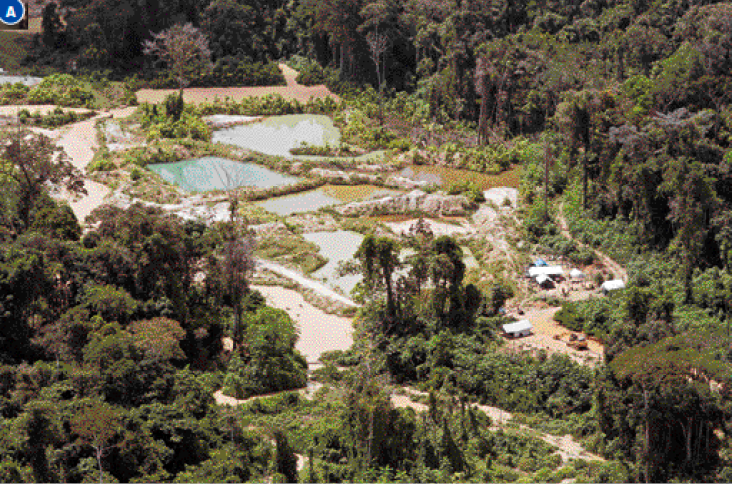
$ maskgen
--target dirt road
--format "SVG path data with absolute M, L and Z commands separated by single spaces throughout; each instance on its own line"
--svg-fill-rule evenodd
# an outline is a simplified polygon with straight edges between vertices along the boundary
M 285 86 L 228 87 L 216 88 L 188 88 L 184 90 L 184 100 L 188 103 L 212 102 L 217 99 L 221 100 L 228 97 L 238 102 L 247 97 L 254 96 L 264 96 L 270 94 L 279 94 L 288 99 L 294 99 L 305 103 L 311 98 L 331 97 L 338 102 L 339 97 L 331 92 L 325 85 L 305 86 L 298 84 L 295 79 L 298 73 L 284 64 L 278 65 L 287 83 Z M 138 102 L 160 103 L 170 94 L 176 93 L 178 89 L 143 89 L 136 92 Z
M 56 142 L 67 154 L 73 166 L 85 174 L 87 167 L 94 155 L 95 150 L 99 147 L 95 125 L 97 120 L 108 117 L 123 118 L 131 115 L 136 108 L 131 107 L 127 108 L 121 108 L 103 112 L 87 120 L 72 124 L 62 129 Z M 83 225 L 85 219 L 93 210 L 102 205 L 110 190 L 106 186 L 85 178 L 84 185 L 88 195 L 77 197 L 64 191 L 61 196 L 68 201 L 78 220 Z

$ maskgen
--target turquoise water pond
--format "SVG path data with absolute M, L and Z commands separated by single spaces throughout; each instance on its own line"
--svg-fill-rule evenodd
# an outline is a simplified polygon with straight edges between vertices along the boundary
M 148 168 L 169 182 L 177 185 L 187 191 L 193 192 L 224 189 L 245 186 L 264 188 L 293 184 L 301 180 L 296 177 L 281 174 L 264 167 L 251 163 L 244 163 L 217 157 L 203 157 L 174 163 L 162 163 L 148 165 Z

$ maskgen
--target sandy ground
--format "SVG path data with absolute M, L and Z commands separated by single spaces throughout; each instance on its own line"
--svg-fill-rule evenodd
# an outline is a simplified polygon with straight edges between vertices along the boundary
M 507 339 L 506 352 L 544 349 L 550 352 L 567 354 L 574 360 L 582 364 L 595 364 L 604 357 L 604 347 L 596 341 L 588 339 L 588 350 L 576 350 L 566 345 L 566 337 L 562 340 L 553 339 L 555 335 L 567 335 L 573 332 L 554 321 L 554 315 L 562 308 L 554 307 L 553 308 L 528 311 L 523 315 L 511 314 L 511 316 L 521 319 L 527 319 L 532 323 L 533 329 L 532 335 L 515 339 Z
M 83 173 L 86 173 L 86 168 L 93 158 L 95 149 L 98 147 L 95 124 L 98 119 L 111 116 L 118 118 L 126 117 L 132 114 L 136 108 L 130 107 L 107 111 L 87 120 L 70 125 L 62 129 L 60 135 L 57 140 L 57 144 L 67 153 L 72 164 Z M 74 197 L 63 191 L 61 197 L 67 199 L 78 220 L 83 224 L 86 217 L 96 208 L 103 204 L 110 191 L 106 186 L 91 180 L 85 180 L 84 184 L 88 194 L 80 197 Z
M 490 201 L 499 206 L 503 205 L 507 198 L 513 207 L 517 206 L 518 196 L 518 190 L 512 188 L 502 187 L 500 188 L 493 188 L 489 190 L 483 192 L 486 201 Z
M 184 90 L 184 98 L 186 102 L 191 103 L 211 102 L 218 98 L 222 100 L 228 96 L 235 101 L 239 101 L 244 98 L 252 96 L 263 96 L 269 94 L 279 94 L 288 99 L 295 99 L 301 102 L 305 102 L 311 98 L 333 97 L 337 102 L 339 98 L 323 85 L 309 86 L 302 86 L 294 81 L 298 73 L 284 64 L 280 64 L 279 66 L 287 82 L 286 86 L 231 87 L 215 88 L 188 88 Z M 154 103 L 162 102 L 167 95 L 176 93 L 177 89 L 143 89 L 136 92 L 139 103 L 147 102 Z
M 351 318 L 327 314 L 306 302 L 302 296 L 296 291 L 276 286 L 252 286 L 259 291 L 266 297 L 267 305 L 285 310 L 297 324 L 300 334 L 296 347 L 305 357 L 308 363 L 317 363 L 322 352 L 333 350 L 347 350 L 353 344 L 353 330 Z
M 466 234 L 474 231 L 470 228 L 461 225 L 456 225 L 440 222 L 425 218 L 424 220 L 429 226 L 435 237 L 438 237 L 444 235 L 452 236 Z M 402 235 L 407 234 L 418 221 L 418 219 L 412 219 L 402 222 L 381 222 L 396 234 Z
M 24 109 L 28 110 L 31 113 L 39 112 L 44 115 L 50 112 L 60 106 L 54 105 L 45 105 L 8 105 L 0 106 L 0 116 L 16 116 L 18 112 Z M 60 107 L 65 111 L 72 111 L 78 113 L 87 113 L 92 111 L 85 108 Z

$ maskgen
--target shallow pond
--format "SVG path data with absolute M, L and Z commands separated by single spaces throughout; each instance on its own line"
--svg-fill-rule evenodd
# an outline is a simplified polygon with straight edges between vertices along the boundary
M 465 264 L 466 269 L 474 268 L 478 268 L 480 267 L 478 262 L 471 250 L 466 246 L 461 246 L 463 253 L 463 261 Z
M 354 160 L 358 162 L 366 162 L 383 156 L 385 151 L 376 151 L 353 157 L 338 157 L 302 155 L 295 156 L 289 151 L 293 148 L 297 148 L 305 144 L 313 146 L 338 146 L 341 137 L 339 129 L 334 126 L 332 119 L 324 115 L 301 114 L 297 115 L 271 116 L 260 122 L 250 123 L 218 130 L 213 133 L 212 141 L 229 144 L 268 155 L 279 156 L 287 158 L 295 158 L 305 161 Z
M 521 171 L 520 167 L 515 167 L 496 175 L 491 175 L 465 170 L 436 165 L 411 165 L 401 170 L 400 175 L 406 177 L 416 180 L 448 186 L 457 183 L 461 183 L 467 181 L 473 181 L 482 190 L 487 190 L 497 187 L 507 187 L 518 188 L 519 184 Z
M 268 188 L 296 183 L 299 178 L 278 173 L 267 168 L 251 163 L 244 163 L 217 157 L 203 157 L 174 163 L 161 163 L 148 165 L 149 169 L 159 175 L 168 182 L 175 184 L 187 191 L 225 190 L 229 188 L 243 186 L 251 186 L 261 188 Z
M 340 132 L 333 124 L 331 118 L 323 115 L 287 115 L 283 116 L 272 116 L 262 121 L 215 131 L 211 141 L 235 145 L 239 147 L 269 155 L 293 158 L 290 149 L 299 147 L 304 143 L 315 146 L 336 145 L 340 142 Z
M 320 208 L 342 203 L 339 199 L 329 196 L 318 190 L 312 190 L 295 194 L 272 198 L 259 202 L 255 202 L 255 204 L 269 211 L 282 216 L 286 216 L 295 213 L 314 211 Z
M 400 191 L 387 189 L 372 185 L 358 185 L 354 186 L 338 185 L 326 185 L 315 190 L 273 198 L 255 203 L 268 211 L 284 216 L 296 213 L 314 211 L 324 207 L 361 200 L 398 194 Z
M 355 253 L 364 239 L 363 235 L 354 232 L 344 231 L 337 231 L 333 232 L 322 232 L 306 233 L 302 236 L 307 240 L 315 244 L 320 248 L 320 252 L 324 257 L 328 258 L 328 263 L 324 266 L 312 274 L 313 278 L 324 279 L 326 283 L 332 286 L 337 286 L 348 294 L 362 278 L 359 274 L 351 274 L 339 277 L 336 272 L 339 262 L 352 259 Z

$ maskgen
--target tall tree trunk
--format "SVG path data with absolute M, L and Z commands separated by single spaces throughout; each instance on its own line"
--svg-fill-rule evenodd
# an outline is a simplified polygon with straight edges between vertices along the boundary
M 341 79 L 343 79 L 345 75 L 344 66 L 344 47 L 342 43 L 339 46 L 339 65 L 340 75 Z
M 586 147 L 583 156 L 583 210 L 587 210 L 588 206 L 587 193 L 588 189 L 587 156 L 587 150 Z
M 487 145 L 488 117 L 488 92 L 489 94 L 488 84 L 489 74 L 483 74 L 481 81 L 481 104 L 479 118 L 479 128 L 478 133 L 479 137 L 478 140 L 480 145 Z
M 544 182 L 545 186 L 544 195 L 544 217 L 547 222 L 549 220 L 548 209 L 548 188 L 549 170 L 549 166 L 551 155 L 551 149 L 548 142 L 545 146 L 545 165 Z
M 643 392 L 645 407 L 645 437 L 644 441 L 645 475 L 645 482 L 648 483 L 650 482 L 650 475 L 649 477 L 650 469 L 650 434 L 648 416 L 649 411 L 648 406 L 648 392 L 644 387 Z
M 625 77 L 624 68 L 624 49 L 618 47 L 617 54 L 617 80 L 622 82 Z
M 100 447 L 96 447 L 95 450 L 96 458 L 98 463 L 99 473 L 99 483 L 101 484 L 104 482 L 103 479 L 102 457 L 102 455 L 103 449 Z

